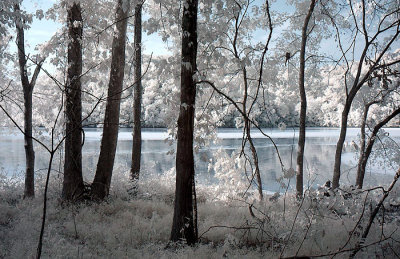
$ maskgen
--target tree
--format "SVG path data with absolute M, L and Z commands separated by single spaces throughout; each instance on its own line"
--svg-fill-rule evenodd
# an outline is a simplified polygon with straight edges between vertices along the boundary
M 254 174 L 252 171 L 252 179 L 256 178 L 257 187 L 260 199 L 261 200 L 263 199 L 263 195 L 262 186 L 261 176 L 259 166 L 259 160 L 257 152 L 253 140 L 251 136 L 251 127 L 250 114 L 253 107 L 256 101 L 256 98 L 250 101 L 250 95 L 249 97 L 250 87 L 250 79 L 248 75 L 248 69 L 245 64 L 245 58 L 240 57 L 240 53 L 238 50 L 238 37 L 240 29 L 242 22 L 247 15 L 248 9 L 250 5 L 250 1 L 246 1 L 248 2 L 243 6 L 238 3 L 237 6 L 238 6 L 237 11 L 234 15 L 234 19 L 235 27 L 233 39 L 232 44 L 232 54 L 239 64 L 243 79 L 243 89 L 242 110 L 245 116 L 243 116 L 243 125 L 244 123 L 243 134 L 244 136 L 242 140 L 242 152 L 244 152 L 244 147 L 247 141 L 249 143 L 254 165 Z M 261 60 L 260 77 L 258 81 L 258 85 L 256 93 L 256 97 L 260 89 L 262 77 L 262 72 L 263 68 L 262 64 L 264 61 L 264 56 L 268 47 L 269 40 L 271 36 L 270 34 L 264 49 Z M 268 7 L 268 1 L 266 1 L 267 5 Z M 272 30 L 269 31 L 272 33 Z
M 256 127 L 264 136 L 269 137 L 260 129 L 257 117 L 262 102 L 264 87 L 264 74 L 265 70 L 266 56 L 272 36 L 273 27 L 270 12 L 270 6 L 269 1 L 265 1 L 265 5 L 259 5 L 255 4 L 251 1 L 244 1 L 241 3 L 237 1 L 226 1 L 228 7 L 218 10 L 222 5 L 216 4 L 217 11 L 214 16 L 208 15 L 207 20 L 215 19 L 213 26 L 209 26 L 219 31 L 220 38 L 212 38 L 211 42 L 207 45 L 205 52 L 211 52 L 201 58 L 205 59 L 206 67 L 202 67 L 205 75 L 210 78 L 215 77 L 214 81 L 222 82 L 225 88 L 229 88 L 229 94 L 223 91 L 221 87 L 217 88 L 215 84 L 209 80 L 203 80 L 197 83 L 204 83 L 210 86 L 230 104 L 240 116 L 236 122 L 236 127 L 243 127 L 243 135 L 240 156 L 251 169 L 251 174 L 248 174 L 247 165 L 245 169 L 245 174 L 250 185 L 255 184 L 261 201 L 263 198 L 263 192 L 258 153 L 253 139 L 251 135 L 251 127 Z M 248 40 L 248 36 L 257 30 L 267 30 L 267 36 L 264 42 L 258 41 L 255 43 Z M 246 154 L 247 147 L 249 147 L 252 156 Z M 215 58 L 214 65 L 211 61 L 211 57 Z M 260 9 L 265 7 L 265 12 Z M 220 64 L 224 64 L 222 68 Z
M 360 141 L 357 149 L 359 152 L 359 156 L 357 168 L 356 184 L 357 188 L 362 189 L 367 163 L 372 152 L 372 149 L 376 140 L 379 139 L 379 141 L 382 145 L 386 146 L 379 133 L 381 128 L 391 121 L 396 115 L 399 106 L 398 99 L 399 77 L 400 73 L 397 68 L 384 69 L 374 72 L 367 82 L 369 87 L 366 87 L 361 90 L 358 99 L 361 99 L 363 113 L 362 113 L 360 131 Z M 369 117 L 370 110 L 375 111 L 374 117 L 378 117 L 382 118 L 379 122 Z M 385 61 L 385 63 L 389 63 L 399 57 L 395 54 L 394 57 L 388 57 Z M 386 159 L 390 159 L 385 149 Z M 355 104 L 360 103 L 356 99 Z M 376 111 L 381 112 L 376 115 Z
M 306 126 L 306 121 L 307 103 L 305 87 L 305 58 L 306 46 L 308 34 L 308 25 L 312 15 L 316 2 L 316 0 L 311 0 L 309 9 L 303 24 L 302 31 L 302 36 L 300 54 L 299 86 L 300 96 L 301 103 L 300 114 L 299 137 L 298 142 L 296 172 L 296 190 L 298 198 L 303 196 L 303 173 L 304 151 L 305 146 Z
M 83 194 L 84 187 L 82 173 L 82 112 L 81 89 L 82 59 L 82 35 L 83 29 L 81 9 L 80 3 L 74 2 L 68 9 L 68 32 L 69 36 L 68 49 L 68 57 L 67 80 L 65 92 L 66 97 L 65 102 L 66 127 L 64 173 L 64 177 L 62 195 L 63 199 L 70 200 L 76 199 Z
M 134 89 L 134 101 L 133 110 L 134 118 L 132 156 L 131 176 L 132 180 L 137 181 L 139 178 L 140 169 L 141 153 L 141 115 L 142 93 L 142 73 L 141 69 L 142 61 L 141 45 L 142 43 L 141 39 L 142 37 L 142 12 L 143 2 L 141 1 L 136 5 L 135 10 L 134 38 L 135 52 L 135 74 L 134 78 L 135 82 Z
M 379 71 L 383 67 L 390 67 L 400 62 L 399 59 L 390 63 L 384 63 L 384 58 L 390 50 L 394 42 L 398 39 L 400 32 L 400 20 L 397 18 L 400 13 L 400 9 L 398 5 L 398 1 L 390 1 L 385 5 L 371 5 L 362 0 L 358 5 L 361 10 L 355 10 L 355 3 L 350 1 L 347 6 L 349 14 L 349 21 L 354 22 L 351 29 L 353 38 L 349 46 L 344 46 L 345 39 L 340 36 L 343 31 L 340 32 L 332 16 L 331 19 L 336 29 L 338 42 L 342 55 L 341 59 L 347 68 L 345 74 L 345 85 L 346 97 L 344 106 L 341 116 L 340 135 L 336 146 L 332 186 L 334 188 L 338 188 L 341 174 L 341 159 L 342 151 L 346 137 L 349 115 L 353 101 L 360 90 L 364 86 L 375 71 Z M 348 56 L 358 57 L 354 50 L 362 49 L 358 59 L 350 60 Z M 367 15 L 371 12 L 378 14 L 376 15 Z M 362 42 L 362 47 L 357 45 Z M 348 54 L 353 49 L 353 53 Z
M 194 119 L 195 113 L 196 85 L 195 74 L 197 70 L 197 65 L 196 61 L 197 55 L 197 20 L 198 0 L 186 0 L 184 4 L 182 20 L 182 39 L 181 70 L 181 88 L 180 103 L 181 101 L 178 123 L 176 163 L 176 183 L 174 213 L 171 237 L 172 241 L 186 240 L 187 244 L 191 245 L 197 242 L 197 217 L 195 207 L 196 207 L 194 177 L 195 179 L 193 148 Z
M 100 153 L 95 176 L 92 186 L 92 194 L 95 199 L 103 199 L 108 195 L 110 186 L 116 150 L 118 136 L 119 120 L 120 106 L 122 90 L 122 86 L 124 77 L 125 57 L 126 36 L 129 8 L 130 10 L 130 0 L 118 0 L 116 11 L 114 37 L 112 44 L 112 57 L 110 71 L 110 75 L 106 107 L 104 120 L 102 140 L 101 141 Z
M 396 109 L 382 120 L 377 123 L 373 129 L 368 139 L 368 142 L 365 146 L 365 128 L 364 131 L 364 136 L 363 134 L 364 139 L 361 139 L 362 145 L 360 148 L 360 155 L 357 170 L 356 184 L 357 188 L 362 189 L 365 173 L 367 163 L 373 147 L 375 142 L 378 137 L 378 133 L 381 128 L 385 126 L 388 122 L 394 118 L 399 114 L 400 114 L 400 108 L 396 108 Z M 366 111 L 368 111 L 367 108 Z
M 17 39 L 18 57 L 20 73 L 20 77 L 23 90 L 24 102 L 24 130 L 25 150 L 26 164 L 25 181 L 24 198 L 30 197 L 34 197 L 34 174 L 35 158 L 35 154 L 33 146 L 32 133 L 32 96 L 34 88 L 36 81 L 41 69 L 42 64 L 44 60 L 40 60 L 37 64 L 34 72 L 29 82 L 27 67 L 27 56 L 25 51 L 24 34 L 24 23 L 23 19 L 19 16 L 17 16 L 15 23 L 17 31 Z M 19 4 L 15 4 L 15 11 L 19 13 L 20 9 Z

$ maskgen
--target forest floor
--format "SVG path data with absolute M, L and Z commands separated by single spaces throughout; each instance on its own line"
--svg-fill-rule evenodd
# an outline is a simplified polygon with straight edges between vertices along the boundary
M 114 178 L 111 193 L 107 201 L 100 203 L 89 202 L 73 205 L 63 203 L 59 200 L 61 187 L 59 179 L 53 178 L 50 185 L 47 217 L 43 247 L 43 258 L 241 258 L 272 258 L 296 256 L 339 257 L 348 257 L 358 243 L 363 247 L 357 254 L 357 258 L 377 257 L 392 258 L 400 255 L 400 234 L 399 187 L 393 192 L 384 204 L 385 210 L 380 212 L 375 221 L 366 240 L 361 240 L 360 235 L 368 223 L 370 212 L 376 205 L 382 194 L 381 190 L 359 192 L 350 190 L 342 190 L 335 193 L 327 189 L 309 190 L 302 201 L 296 200 L 292 194 L 269 196 L 262 201 L 252 193 L 238 195 L 232 186 L 197 186 L 198 206 L 199 244 L 189 247 L 182 244 L 169 244 L 173 213 L 174 177 L 170 173 L 141 179 L 136 196 L 129 195 L 129 179 L 121 174 Z M 41 225 L 43 200 L 43 181 L 38 178 L 36 199 L 24 200 L 20 197 L 23 190 L 20 180 L 11 180 L 3 176 L 0 180 L 0 258 L 30 258 L 35 255 Z

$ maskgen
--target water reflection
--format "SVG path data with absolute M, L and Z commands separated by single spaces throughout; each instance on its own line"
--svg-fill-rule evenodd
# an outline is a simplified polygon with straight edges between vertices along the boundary
M 331 178 L 336 141 L 339 134 L 339 129 L 323 128 L 310 128 L 307 132 L 307 137 L 305 151 L 305 185 L 316 185 L 321 184 Z M 142 158 L 142 167 L 145 171 L 161 173 L 173 167 L 175 163 L 174 147 L 164 140 L 168 137 L 164 129 L 143 129 Z M 220 129 L 218 135 L 219 139 L 218 143 L 206 148 L 201 148 L 196 155 L 196 167 L 197 179 L 202 182 L 215 182 L 212 171 L 208 171 L 210 158 L 221 148 L 230 154 L 241 147 L 241 131 L 233 129 Z M 281 185 L 275 180 L 283 175 L 278 156 L 272 142 L 265 138 L 254 130 L 254 143 L 258 152 L 264 190 L 277 191 L 281 190 Z M 16 172 L 23 174 L 25 166 L 24 142 L 21 134 L 2 129 L 0 133 L 0 167 L 8 174 Z M 285 169 L 295 168 L 296 159 L 297 133 L 290 129 L 283 131 L 275 129 L 269 129 L 265 131 L 272 136 L 278 147 Z M 101 129 L 85 129 L 86 140 L 83 149 L 83 162 L 86 181 L 91 182 L 96 168 L 100 145 Z M 115 166 L 124 168 L 127 173 L 131 162 L 131 150 L 132 146 L 131 129 L 120 129 Z M 355 153 L 350 148 L 343 153 L 342 174 L 342 183 L 350 184 L 355 182 L 354 168 L 356 161 Z M 369 171 L 366 177 L 366 184 L 370 183 L 377 184 L 389 182 L 393 174 L 393 168 L 374 168 L 373 172 Z M 36 170 L 47 168 L 48 155 L 44 149 L 36 144 Z M 350 142 L 357 139 L 358 129 L 350 129 L 346 142 Z M 393 139 L 400 141 L 400 129 L 387 129 Z M 56 168 L 60 166 L 59 159 L 55 161 Z M 290 181 L 294 184 L 294 178 Z

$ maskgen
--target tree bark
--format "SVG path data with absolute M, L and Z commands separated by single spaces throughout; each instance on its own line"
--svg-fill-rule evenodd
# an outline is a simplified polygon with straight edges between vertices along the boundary
M 383 127 L 391 120 L 399 114 L 400 114 L 400 108 L 398 108 L 395 110 L 383 120 L 376 125 L 373 130 L 370 137 L 369 138 L 365 151 L 359 162 L 357 173 L 356 184 L 357 188 L 362 189 L 365 173 L 366 166 L 374 144 L 377 137 L 378 131 Z
M 176 184 L 174 214 L 171 235 L 171 241 L 185 240 L 190 245 L 194 244 L 197 240 L 197 228 L 195 220 L 196 216 L 194 214 L 196 206 L 193 195 L 194 191 L 194 178 L 195 174 L 194 167 L 193 144 L 193 136 L 195 109 L 196 83 L 194 78 L 197 68 L 196 62 L 197 52 L 197 18 L 198 0 L 186 0 L 183 8 L 182 27 L 182 46 L 181 69 L 181 93 L 180 100 L 181 102 L 178 123 L 176 165 Z
M 142 34 L 142 7 L 143 3 L 140 2 L 136 5 L 135 10 L 135 34 L 134 38 L 135 50 L 135 71 L 134 102 L 133 112 L 134 116 L 133 138 L 132 155 L 131 177 L 133 181 L 138 181 L 140 172 L 141 152 L 141 114 L 142 92 L 142 84 L 141 80 L 142 74 L 141 68 L 142 62 L 141 46 Z
M 307 101 L 305 89 L 305 56 L 307 39 L 308 35 L 307 33 L 308 25 L 312 15 L 315 6 L 316 0 L 311 0 L 309 9 L 303 24 L 302 31 L 302 37 L 300 55 L 299 85 L 300 97 L 301 102 L 300 117 L 299 134 L 297 154 L 296 175 L 296 191 L 297 197 L 301 198 L 303 195 L 303 170 L 305 141 L 306 131 L 306 121 Z
M 35 151 L 34 153 L 32 134 L 33 134 L 32 119 L 32 96 L 33 90 L 24 91 L 24 132 L 25 130 L 24 138 L 25 146 L 24 144 L 25 152 L 26 164 L 25 183 L 24 194 L 24 198 L 30 197 L 34 197 L 35 193 L 34 192 L 34 177 L 35 155 Z
M 110 72 L 110 79 L 108 89 L 108 93 L 101 144 L 100 153 L 95 176 L 92 186 L 92 196 L 96 199 L 104 199 L 109 193 L 110 186 L 118 137 L 119 121 L 120 105 L 124 75 L 125 57 L 126 35 L 129 7 L 130 9 L 130 0 L 118 0 L 116 14 L 116 29 L 112 44 L 112 58 Z
M 65 105 L 66 127 L 64 173 L 62 196 L 63 200 L 73 200 L 77 199 L 83 194 L 84 188 L 82 173 L 82 113 L 81 90 L 82 58 L 82 33 L 83 27 L 82 22 L 81 7 L 79 3 L 73 3 L 68 10 L 68 31 L 69 35 L 68 52 L 68 59 L 67 82 L 65 92 L 66 96 Z
M 33 91 L 36 81 L 41 69 L 41 66 L 44 60 L 39 61 L 32 76 L 31 81 L 29 81 L 27 70 L 27 58 L 25 50 L 24 41 L 24 35 L 23 22 L 21 18 L 19 18 L 15 21 L 17 33 L 17 39 L 18 57 L 20 73 L 21 82 L 23 90 L 24 100 L 24 143 L 26 162 L 25 182 L 24 193 L 24 198 L 33 197 L 35 196 L 34 187 L 34 176 L 35 154 L 33 146 L 32 131 L 32 97 Z M 17 3 L 14 7 L 15 11 L 19 12 L 20 8 Z

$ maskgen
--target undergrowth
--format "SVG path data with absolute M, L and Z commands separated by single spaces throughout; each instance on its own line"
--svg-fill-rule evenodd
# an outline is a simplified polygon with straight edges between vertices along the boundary
M 196 246 L 188 247 L 182 244 L 169 245 L 169 237 L 172 223 L 174 190 L 174 173 L 170 171 L 162 175 L 149 174 L 140 181 L 136 195 L 132 196 L 129 192 L 129 184 L 128 173 L 119 173 L 114 178 L 110 197 L 104 203 L 84 202 L 73 205 L 64 203 L 59 199 L 60 195 L 59 181 L 57 177 L 52 178 L 49 196 L 48 211 L 43 250 L 43 257 L 48 258 L 183 258 L 267 258 L 298 256 L 329 256 L 348 257 L 358 243 L 363 247 L 356 257 L 394 257 L 399 255 L 400 247 L 400 220 L 398 188 L 391 193 L 375 221 L 366 240 L 360 240 L 360 236 L 368 221 L 371 210 L 375 207 L 382 194 L 382 188 L 361 191 L 350 188 L 333 191 L 326 188 L 306 191 L 304 199 L 299 201 L 291 193 L 267 196 L 263 202 L 257 199 L 258 195 L 250 193 L 234 195 L 228 189 L 225 193 L 221 188 L 230 189 L 229 184 L 224 187 L 213 185 L 198 185 L 198 219 L 200 240 Z M 38 192 L 35 199 L 22 200 L 23 187 L 20 180 L 0 177 L 0 258 L 28 258 L 35 255 L 42 214 L 42 179 L 37 181 Z

